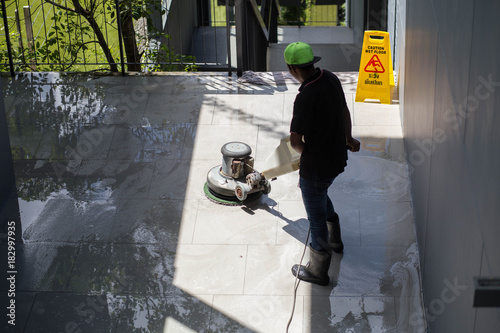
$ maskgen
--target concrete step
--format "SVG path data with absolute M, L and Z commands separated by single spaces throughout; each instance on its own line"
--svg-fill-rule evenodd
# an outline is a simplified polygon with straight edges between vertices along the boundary
M 318 67 L 337 72 L 344 71 L 358 71 L 361 52 L 361 46 L 354 44 L 321 44 L 309 43 L 313 49 L 314 54 L 323 58 L 317 63 Z M 268 71 L 287 71 L 287 67 L 283 55 L 285 49 L 288 44 L 271 44 L 268 50 Z

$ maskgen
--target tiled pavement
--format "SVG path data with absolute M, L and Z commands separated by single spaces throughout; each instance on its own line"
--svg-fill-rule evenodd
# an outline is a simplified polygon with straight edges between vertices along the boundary
M 66 76 L 46 73 L 2 80 L 16 174 L 24 243 L 17 248 L 17 330 L 34 332 L 284 332 L 292 310 L 294 278 L 290 271 L 291 266 L 299 261 L 306 237 L 308 224 L 297 184 L 297 171 L 272 181 L 272 193 L 247 206 L 222 206 L 209 201 L 202 192 L 207 172 L 221 161 L 220 147 L 228 141 L 243 141 L 252 147 L 256 170 L 288 132 L 293 102 L 298 86 L 286 73 L 267 73 L 261 84 L 238 82 L 237 77 L 210 73 L 118 77 Z M 407 166 L 405 161 L 398 104 L 354 103 L 357 73 L 339 73 L 353 119 L 353 134 L 363 143 L 360 153 L 349 153 L 348 168 L 334 181 L 330 194 L 341 220 L 346 253 L 333 256 L 330 270 L 331 284 L 325 288 L 301 282 L 298 288 L 294 315 L 289 332 L 424 332 L 419 269 Z M 2 277 L 1 290 L 8 289 Z

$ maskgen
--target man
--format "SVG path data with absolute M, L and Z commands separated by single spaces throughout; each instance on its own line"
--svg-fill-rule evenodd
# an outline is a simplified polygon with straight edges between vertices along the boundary
M 312 66 L 322 58 L 313 55 L 312 48 L 307 43 L 296 42 L 288 45 L 284 52 L 284 57 L 291 75 L 301 83 L 298 94 L 294 102 L 293 115 L 290 127 L 292 148 L 301 154 L 300 163 L 300 180 L 299 184 L 310 227 L 310 262 L 305 266 L 294 265 L 291 272 L 300 279 L 308 282 L 324 285 L 329 283 L 328 271 L 331 258 L 331 251 L 342 254 L 344 246 L 341 237 L 339 218 L 328 195 L 328 189 L 336 177 L 345 170 L 347 158 L 347 148 L 354 152 L 359 151 L 360 142 L 351 136 L 351 118 L 340 81 L 333 73 Z

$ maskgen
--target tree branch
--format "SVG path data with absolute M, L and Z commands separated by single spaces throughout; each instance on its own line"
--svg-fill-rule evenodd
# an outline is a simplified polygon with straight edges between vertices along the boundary
M 75 9 L 67 7 L 50 0 L 44 0 L 44 2 L 51 4 L 64 10 L 68 11 L 79 14 L 78 13 Z
M 85 42 L 80 45 L 79 46 L 75 53 L 77 53 L 87 44 L 100 44 L 96 41 L 87 41 L 89 42 Z M 66 66 L 63 66 L 63 70 L 65 70 L 72 67 L 75 63 L 77 58 L 77 56 L 75 56 L 71 55 L 72 59 L 70 64 Z

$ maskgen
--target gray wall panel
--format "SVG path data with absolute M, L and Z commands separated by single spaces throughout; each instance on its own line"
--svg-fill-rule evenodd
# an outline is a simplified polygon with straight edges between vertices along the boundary
M 452 94 L 455 106 L 463 102 L 468 90 L 469 61 L 471 50 L 472 29 L 474 10 L 474 1 L 468 0 L 457 0 L 453 1 L 437 0 L 433 0 L 436 19 L 439 31 L 440 44 L 444 52 Z
M 476 316 L 476 323 L 474 333 L 493 333 L 500 332 L 500 309 L 494 308 L 478 308 Z
M 425 270 L 423 286 L 431 332 L 473 332 L 475 311 L 472 307 L 473 294 L 472 279 L 479 274 L 482 249 L 480 231 L 474 218 L 474 205 L 469 192 L 462 190 L 472 185 L 468 173 L 462 135 L 444 113 L 454 109 L 442 50 L 438 47 L 438 55 L 436 88 L 434 114 L 434 142 L 431 168 L 425 260 Z M 454 295 L 442 291 L 448 286 L 445 281 L 465 287 Z
M 395 43 L 394 66 L 394 70 L 397 75 L 397 81 L 396 83 L 399 95 L 400 111 L 401 125 L 403 125 L 404 119 L 404 91 L 405 87 L 404 83 L 406 78 L 405 75 L 405 65 L 406 35 L 406 24 L 407 20 L 406 1 L 398 0 L 396 3 L 396 9 L 397 11 L 395 15 L 396 21 Z
M 191 48 L 191 42 L 194 30 L 197 25 L 196 9 L 196 0 L 177 0 L 172 2 L 168 16 L 165 32 L 171 36 L 171 38 L 164 42 L 177 53 L 188 55 Z
M 468 332 L 483 333 L 500 331 L 500 313 L 498 309 L 473 308 L 473 277 L 480 275 L 500 275 L 500 221 L 500 175 L 500 114 L 498 110 L 500 103 L 500 71 L 498 63 L 500 56 L 500 19 L 500 2 L 484 0 L 447 2 L 434 0 L 429 2 L 419 1 L 408 1 L 405 65 L 404 128 L 407 157 L 411 166 L 410 154 L 417 149 L 422 149 L 422 142 L 429 139 L 431 132 L 433 140 L 430 158 L 412 173 L 412 189 L 420 252 L 424 253 L 423 290 L 430 332 Z M 442 297 L 446 287 L 444 281 L 455 282 L 464 287 L 453 301 Z M 435 88 L 435 93 L 425 95 L 426 99 L 417 98 L 430 87 Z M 433 74 L 420 66 L 426 62 L 435 68 Z M 435 43 L 428 42 L 435 36 L 428 31 L 434 31 L 439 37 Z
M 431 156 L 427 143 L 431 140 L 432 134 L 435 85 L 436 74 L 437 39 L 437 30 L 432 15 L 427 15 L 430 1 L 413 1 L 409 3 L 407 21 L 405 75 L 404 114 L 405 141 L 407 157 L 409 163 L 412 182 L 413 201 L 415 217 L 419 222 L 417 226 L 417 236 L 419 243 L 422 270 L 425 270 L 425 242 L 430 165 Z
M 498 173 L 500 169 L 500 116 L 498 108 L 500 104 L 500 67 L 498 63 L 498 56 L 500 52 L 500 26 L 497 22 L 500 11 L 500 3 L 483 0 L 476 0 L 475 12 L 474 39 L 472 49 L 470 79 L 467 108 L 464 119 L 466 131 L 465 139 L 471 175 L 474 179 L 473 196 L 477 206 L 477 214 L 482 228 L 485 245 L 485 253 L 491 267 L 499 262 L 498 255 L 500 251 L 500 177 Z M 494 38 L 485 38 L 485 36 L 498 36 Z

